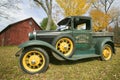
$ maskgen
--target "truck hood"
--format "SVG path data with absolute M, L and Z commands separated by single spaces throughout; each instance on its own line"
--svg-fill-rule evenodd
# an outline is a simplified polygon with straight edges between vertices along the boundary
M 36 36 L 48 36 L 59 35 L 64 32 L 56 31 L 36 31 Z
M 66 34 L 68 34 L 72 32 L 70 31 L 46 31 L 40 30 L 42 31 L 34 31 L 31 33 L 29 33 L 29 38 L 30 40 L 35 39 L 48 38 L 53 38 L 59 35 Z

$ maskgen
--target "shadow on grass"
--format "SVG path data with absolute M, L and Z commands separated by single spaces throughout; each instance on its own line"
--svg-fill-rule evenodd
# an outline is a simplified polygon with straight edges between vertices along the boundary
M 99 57 L 91 58 L 87 58 L 73 61 L 66 60 L 64 61 L 57 60 L 57 59 L 53 57 L 51 58 L 50 59 L 50 63 L 56 65 L 71 65 L 81 63 L 83 63 L 96 60 L 100 60 L 100 58 Z

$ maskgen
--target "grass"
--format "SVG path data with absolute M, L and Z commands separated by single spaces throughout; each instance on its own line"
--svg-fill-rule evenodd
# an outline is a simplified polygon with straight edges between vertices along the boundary
M 27 74 L 22 71 L 19 66 L 19 58 L 15 57 L 15 52 L 19 51 L 17 47 L 0 47 L 0 80 L 120 80 L 120 48 L 117 48 L 116 51 L 117 54 L 113 56 L 112 60 L 108 61 L 100 61 L 100 59 L 98 58 L 94 58 L 86 59 L 74 62 L 60 62 L 56 61 L 56 64 L 51 64 L 49 65 L 49 69 L 44 73 L 32 75 Z

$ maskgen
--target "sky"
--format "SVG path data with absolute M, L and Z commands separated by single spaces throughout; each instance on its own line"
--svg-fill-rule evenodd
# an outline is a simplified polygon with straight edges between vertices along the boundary
M 30 3 L 33 3 L 28 1 L 30 0 L 23 0 L 23 2 L 19 4 L 17 4 L 21 10 L 16 11 L 10 10 L 9 9 L 5 11 L 9 14 L 10 14 L 11 18 L 7 19 L 3 18 L 0 18 L 0 31 L 1 31 L 7 26 L 10 24 L 23 20 L 28 18 L 33 17 L 34 21 L 35 20 L 39 25 L 40 23 L 41 22 L 43 18 L 47 17 L 47 16 L 43 9 L 39 7 L 35 6 L 32 6 L 34 5 Z
M 9 13 L 12 18 L 8 19 L 2 18 L 0 18 L 0 31 L 1 31 L 7 26 L 10 24 L 23 20 L 27 18 L 33 17 L 34 21 L 35 20 L 39 25 L 40 23 L 41 22 L 43 18 L 47 17 L 47 16 L 43 9 L 39 7 L 35 6 L 37 7 L 34 6 L 33 8 L 33 2 L 31 2 L 28 0 L 22 0 L 23 2 L 19 4 L 16 4 L 22 9 L 18 11 L 15 11 L 15 12 L 8 9 L 7 11 L 6 9 L 7 13 Z M 120 0 L 115 0 L 114 4 L 111 6 L 119 7 L 120 9 Z M 54 0 L 53 0 L 54 2 L 56 1 Z

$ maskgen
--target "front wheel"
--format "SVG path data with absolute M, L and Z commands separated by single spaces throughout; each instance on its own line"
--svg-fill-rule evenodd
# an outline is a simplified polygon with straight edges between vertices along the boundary
M 112 54 L 113 54 L 111 46 L 109 44 L 105 44 L 102 49 L 101 59 L 104 61 L 107 61 L 111 59 L 112 58 Z
M 47 70 L 49 63 L 49 59 L 48 55 L 45 50 L 44 50 L 40 48 L 26 48 L 28 49 L 24 49 L 23 52 L 20 57 L 20 66 L 23 71 L 30 74 L 33 74 L 45 72 Z

